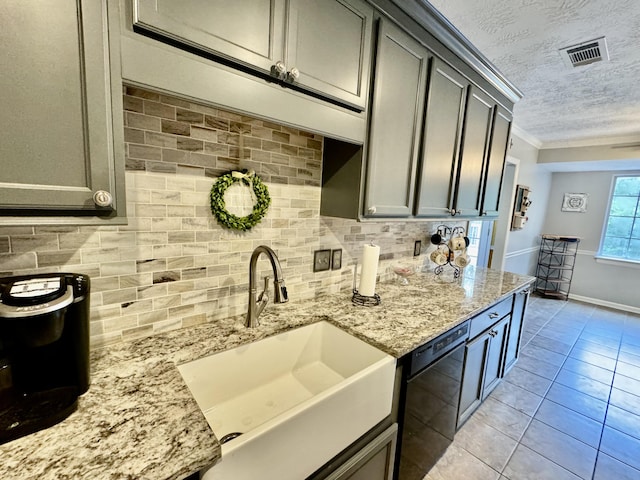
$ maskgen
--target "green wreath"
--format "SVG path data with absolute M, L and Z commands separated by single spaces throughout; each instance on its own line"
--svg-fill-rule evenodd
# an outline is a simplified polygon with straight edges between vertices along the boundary
M 265 215 L 271 202 L 268 190 L 266 186 L 256 174 L 252 171 L 243 170 L 242 172 L 238 172 L 234 171 L 220 176 L 212 186 L 210 196 L 211 206 L 211 210 L 218 222 L 228 228 L 243 231 L 249 230 L 260 222 Z M 249 215 L 242 217 L 237 216 L 227 211 L 224 199 L 224 194 L 229 187 L 236 182 L 241 182 L 243 184 L 252 188 L 256 198 L 256 202 L 253 207 L 252 211 Z

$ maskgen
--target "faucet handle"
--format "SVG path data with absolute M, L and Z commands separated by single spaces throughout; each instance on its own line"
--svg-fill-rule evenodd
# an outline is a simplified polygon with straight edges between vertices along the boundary
M 269 289 L 270 277 L 265 275 L 264 280 L 264 288 L 263 290 L 258 297 L 258 301 L 261 302 L 267 303 L 269 299 Z

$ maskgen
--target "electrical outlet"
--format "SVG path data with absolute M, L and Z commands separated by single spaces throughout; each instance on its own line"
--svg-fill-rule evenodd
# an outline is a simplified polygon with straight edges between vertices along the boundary
M 334 270 L 340 270 L 342 266 L 342 249 L 333 249 L 332 252 L 331 269 Z
M 416 240 L 414 244 L 414 250 L 413 255 L 415 256 L 419 256 L 421 252 L 421 242 L 420 240 Z
M 331 249 L 324 249 L 322 250 L 318 250 L 314 251 L 314 256 L 313 271 L 316 272 L 329 270 L 331 267 Z

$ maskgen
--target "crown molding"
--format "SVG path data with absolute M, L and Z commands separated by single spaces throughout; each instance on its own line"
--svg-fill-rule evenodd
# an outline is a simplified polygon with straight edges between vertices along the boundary
M 518 126 L 517 124 L 513 123 L 511 127 L 511 133 L 517 136 L 521 139 L 528 143 L 539 150 L 543 147 L 543 143 L 536 137 L 530 134 Z

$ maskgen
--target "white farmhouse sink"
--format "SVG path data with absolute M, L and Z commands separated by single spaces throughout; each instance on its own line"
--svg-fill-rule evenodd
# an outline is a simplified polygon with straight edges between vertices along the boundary
M 234 432 L 242 432 L 240 436 L 222 444 L 222 460 L 204 473 L 204 480 L 302 479 L 309 475 L 383 419 L 390 413 L 395 371 L 395 359 L 326 322 L 320 322 L 178 366 L 180 372 L 218 439 Z

